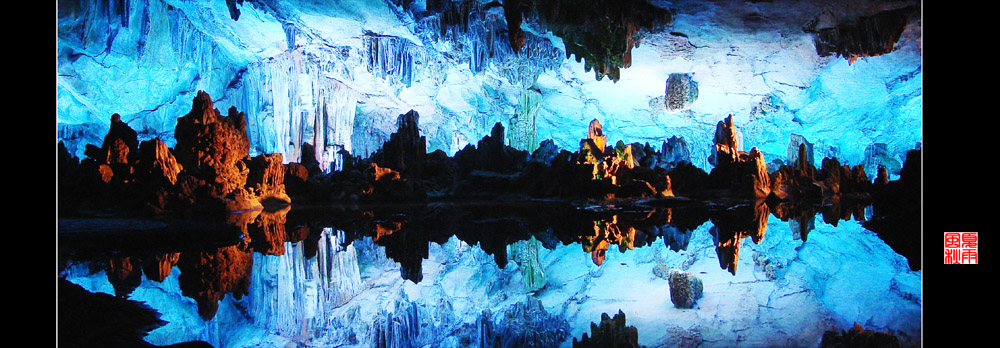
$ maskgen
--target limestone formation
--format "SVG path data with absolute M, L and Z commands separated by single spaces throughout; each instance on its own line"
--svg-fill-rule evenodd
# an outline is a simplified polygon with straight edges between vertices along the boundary
M 638 343 L 638 330 L 633 326 L 626 326 L 626 315 L 621 310 L 612 318 L 606 313 L 602 313 L 600 324 L 591 323 L 591 332 L 589 338 L 586 332 L 580 340 L 574 337 L 572 345 L 573 348 L 601 348 L 605 347 L 626 348 L 637 348 L 641 347 Z
M 675 269 L 671 269 L 668 274 L 668 279 L 670 287 L 670 297 L 676 308 L 689 309 L 694 307 L 698 299 L 702 297 L 703 293 L 703 286 L 702 281 L 691 273 Z
M 193 101 L 192 111 L 178 119 L 175 134 L 177 142 L 173 152 L 178 161 L 185 169 L 185 173 L 205 181 L 212 197 L 222 198 L 242 189 L 245 184 L 249 171 L 243 160 L 248 157 L 250 146 L 246 126 L 245 116 L 234 108 L 230 108 L 227 116 L 222 116 L 214 106 L 210 96 L 204 92 L 199 92 Z
M 790 137 L 789 143 L 786 149 L 786 163 L 792 164 L 799 163 L 800 152 L 800 145 L 805 145 L 806 163 L 814 163 L 813 150 L 813 144 L 808 141 L 805 137 L 798 134 L 792 134 Z
M 495 315 L 488 310 L 484 311 L 477 321 L 479 341 L 479 347 L 555 347 L 562 343 L 569 334 L 569 324 L 562 316 L 550 313 L 546 310 L 541 301 L 532 296 L 527 296 L 525 300 L 517 302 L 506 310 Z
M 662 143 L 661 149 L 662 153 L 661 157 L 661 161 L 671 165 L 670 168 L 671 168 L 678 163 L 683 162 L 690 162 L 690 150 L 686 142 L 682 137 L 673 136 Z
M 393 133 L 388 141 L 384 143 L 381 149 L 372 156 L 373 162 L 378 163 L 380 166 L 390 168 L 397 171 L 406 172 L 414 167 L 416 163 L 423 161 L 427 153 L 426 137 L 420 135 L 419 126 L 419 115 L 415 110 L 411 110 L 405 114 L 400 115 L 397 119 L 397 132 Z
M 714 137 L 714 147 L 712 153 L 710 154 L 709 161 L 712 165 L 721 166 L 725 163 L 730 163 L 735 161 L 739 148 L 741 135 L 736 129 L 731 114 L 728 117 L 718 123 L 716 129 Z
M 605 150 L 605 147 L 607 143 L 607 139 L 604 133 L 603 128 L 600 122 L 595 118 L 590 123 L 588 127 L 588 135 L 587 139 L 590 139 L 594 144 L 597 150 L 600 150 L 602 154 Z
M 919 16 L 920 10 L 919 4 L 906 7 L 878 12 L 872 15 L 841 23 L 834 27 L 817 29 L 808 27 L 804 28 L 807 32 L 815 32 L 814 38 L 817 54 L 821 56 L 838 55 L 852 63 L 860 57 L 879 56 L 893 51 L 895 45 L 902 35 L 912 16 Z
M 173 185 L 177 183 L 178 176 L 183 170 L 183 166 L 178 162 L 168 146 L 158 138 L 141 142 L 139 149 L 139 155 L 135 167 L 135 173 L 138 178 L 142 178 L 145 182 L 153 184 L 166 184 Z
M 678 73 L 671 73 L 666 81 L 665 96 L 664 104 L 668 112 L 674 112 L 689 109 L 693 103 L 698 99 L 698 83 L 693 80 L 690 74 Z
M 247 162 L 249 173 L 246 183 L 246 187 L 250 189 L 257 197 L 258 201 L 262 203 L 268 202 L 282 204 L 287 204 L 291 203 L 291 199 L 286 193 L 284 182 L 286 174 L 286 170 L 283 161 L 283 155 L 280 153 L 264 154 L 254 157 Z

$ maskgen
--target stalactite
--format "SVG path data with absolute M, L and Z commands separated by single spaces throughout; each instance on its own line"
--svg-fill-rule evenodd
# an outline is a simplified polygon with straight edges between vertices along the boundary
M 414 51 L 414 44 L 403 38 L 366 32 L 362 37 L 366 66 L 369 72 L 382 79 L 394 84 L 400 84 L 410 87 L 413 81 Z
M 540 109 L 541 93 L 536 89 L 523 90 L 518 99 L 518 103 L 516 107 L 515 115 L 510 121 L 510 129 L 507 133 L 509 138 L 509 145 L 520 150 L 533 151 L 538 148 L 539 143 L 537 137 L 536 120 Z

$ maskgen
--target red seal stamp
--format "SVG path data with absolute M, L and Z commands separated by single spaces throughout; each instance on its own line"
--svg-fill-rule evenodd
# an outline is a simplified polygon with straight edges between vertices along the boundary
M 944 232 L 944 264 L 978 264 L 978 232 Z

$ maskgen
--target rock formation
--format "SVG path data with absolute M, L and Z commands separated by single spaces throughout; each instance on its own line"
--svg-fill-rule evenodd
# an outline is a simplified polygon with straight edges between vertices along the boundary
M 567 321 L 560 316 L 546 311 L 541 301 L 532 296 L 527 296 L 524 301 L 517 302 L 511 307 L 495 316 L 488 310 L 483 312 L 477 323 L 479 335 L 479 347 L 551 347 L 560 345 L 569 334 L 569 326 Z
M 731 114 L 724 121 L 720 121 L 717 126 L 714 140 L 715 144 L 714 151 L 708 160 L 717 166 L 709 173 L 709 179 L 715 188 L 727 190 L 735 197 L 742 198 L 762 199 L 767 197 L 771 192 L 770 176 L 762 153 L 756 148 L 751 149 L 750 153 L 739 151 L 741 134 L 736 130 Z
M 703 287 L 702 281 L 693 274 L 689 272 L 682 271 L 677 269 L 671 269 L 668 273 L 668 279 L 670 287 L 670 297 L 676 308 L 687 309 L 694 308 L 698 299 L 702 297 Z
M 200 92 L 193 100 L 192 110 L 188 114 L 178 118 L 175 133 L 177 143 L 174 149 L 174 154 L 178 161 L 185 169 L 185 173 L 205 182 L 210 197 L 222 198 L 232 195 L 243 189 L 249 171 L 243 160 L 248 157 L 250 146 L 247 134 L 245 116 L 234 108 L 230 108 L 227 116 L 222 116 L 215 107 L 208 93 Z
M 843 57 L 852 63 L 860 57 L 879 56 L 893 51 L 894 47 L 912 16 L 919 16 L 920 10 L 919 4 L 895 9 L 882 11 L 869 16 L 865 16 L 852 21 L 846 21 L 830 28 L 817 29 L 808 25 L 804 29 L 815 34 L 814 40 L 817 53 L 821 56 L 828 56 L 834 54 Z
M 77 213 L 81 209 L 99 209 L 112 210 L 114 214 L 150 214 L 159 215 L 197 210 L 208 211 L 238 211 L 263 208 L 263 203 L 288 204 L 292 201 L 285 192 L 284 181 L 286 174 L 281 154 L 267 154 L 249 158 L 249 142 L 244 115 L 231 107 L 228 116 L 223 116 L 216 110 L 209 95 L 203 92 L 193 99 L 192 111 L 178 119 L 176 131 L 177 145 L 171 150 L 161 139 L 155 138 L 138 143 L 135 132 L 115 114 L 112 118 L 112 126 L 101 148 L 88 144 L 87 158 L 78 165 L 65 165 L 66 172 L 60 174 L 60 183 L 68 187 L 68 192 L 60 195 L 61 206 L 74 208 L 59 212 L 63 214 Z
M 214 317 L 218 309 L 218 303 L 229 293 L 236 299 L 248 294 L 249 284 L 253 263 L 252 253 L 243 246 L 235 245 L 210 251 L 182 254 L 177 265 L 181 273 L 178 279 L 184 296 L 195 299 L 198 305 L 198 311 L 203 319 L 208 320 Z
M 698 84 L 692 78 L 690 74 L 675 73 L 671 73 L 666 81 L 665 96 L 664 104 L 668 112 L 673 112 L 687 109 L 698 99 Z
M 586 332 L 580 340 L 574 337 L 572 345 L 573 348 L 606 347 L 616 347 L 639 348 L 638 339 L 638 330 L 633 326 L 626 326 L 626 315 L 621 310 L 612 318 L 606 313 L 602 313 L 600 324 L 591 323 L 591 335 L 589 337 Z
M 411 110 L 405 114 L 400 115 L 397 119 L 397 132 L 393 133 L 388 141 L 384 143 L 380 151 L 376 152 L 372 157 L 372 161 L 382 166 L 405 173 L 412 170 L 416 164 L 424 160 L 427 154 L 426 138 L 420 135 L 419 126 L 419 115 L 415 110 Z
M 672 18 L 669 11 L 643 1 L 631 0 L 625 1 L 593 0 L 581 2 L 560 1 L 531 1 L 534 12 L 538 14 L 540 24 L 562 38 L 565 43 L 567 57 L 575 55 L 577 61 L 583 61 L 587 71 L 594 70 L 596 80 L 602 80 L 605 76 L 617 82 L 620 77 L 620 69 L 630 67 L 632 61 L 631 50 L 639 44 L 642 30 L 650 30 L 670 22 Z

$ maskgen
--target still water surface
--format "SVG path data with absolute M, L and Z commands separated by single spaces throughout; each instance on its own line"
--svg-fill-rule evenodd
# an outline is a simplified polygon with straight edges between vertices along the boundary
M 845 330 L 857 323 L 868 329 L 893 333 L 907 346 L 919 345 L 921 298 L 920 260 L 909 260 L 862 224 L 872 214 L 863 207 L 832 211 L 827 207 L 791 212 L 753 203 L 733 207 L 625 205 L 621 206 L 575 206 L 549 202 L 461 203 L 382 206 L 297 207 L 232 214 L 226 222 L 234 228 L 216 236 L 199 235 L 198 243 L 184 243 L 151 236 L 109 249 L 60 236 L 61 277 L 90 290 L 142 302 L 161 314 L 166 324 L 150 332 L 145 340 L 158 346 L 201 339 L 216 347 L 351 346 L 419 347 L 510 346 L 571 346 L 574 339 L 593 335 L 591 323 L 600 323 L 603 314 L 623 314 L 638 333 L 638 344 L 651 347 L 670 346 L 731 347 L 818 346 L 825 330 Z M 672 303 L 668 275 L 671 269 L 688 271 L 703 283 L 703 293 L 693 308 L 678 308 Z

